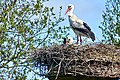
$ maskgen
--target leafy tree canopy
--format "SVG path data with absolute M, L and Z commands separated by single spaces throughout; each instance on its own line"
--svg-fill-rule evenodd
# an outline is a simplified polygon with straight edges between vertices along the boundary
M 59 43 L 63 37 L 67 36 L 68 34 L 66 30 L 68 27 L 59 25 L 60 22 L 64 21 L 64 19 L 61 15 L 61 13 L 62 7 L 58 8 L 61 10 L 59 11 L 57 16 L 54 12 L 54 7 L 48 7 L 44 6 L 44 3 L 47 1 L 45 0 L 4 0 L 0 1 L 0 80 L 6 79 L 23 80 L 27 79 L 27 74 L 30 72 L 34 72 L 35 74 L 38 73 L 34 71 L 31 66 L 33 66 L 33 64 L 29 62 L 32 60 L 28 58 L 29 53 L 28 55 L 26 52 L 26 51 L 35 49 L 36 48 L 51 45 L 56 44 L 54 43 Z
M 105 13 L 101 16 L 103 16 L 103 21 L 101 27 L 100 25 L 100 29 L 101 29 L 103 34 L 104 40 L 107 44 L 115 44 L 120 46 L 120 0 L 107 0 L 105 7 L 107 9 L 103 12 Z

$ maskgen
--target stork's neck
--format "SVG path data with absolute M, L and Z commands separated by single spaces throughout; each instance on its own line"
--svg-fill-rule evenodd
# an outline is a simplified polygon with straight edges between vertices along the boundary
M 73 12 L 68 12 L 68 16 L 70 16 L 70 18 L 73 14 Z
M 73 9 L 72 9 L 67 13 L 68 15 L 69 16 L 73 15 Z

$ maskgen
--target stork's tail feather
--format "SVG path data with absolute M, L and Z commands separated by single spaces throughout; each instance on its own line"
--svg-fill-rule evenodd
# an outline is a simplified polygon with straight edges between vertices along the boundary
M 89 33 L 90 37 L 92 40 L 93 42 L 95 39 L 95 35 L 91 30 Z

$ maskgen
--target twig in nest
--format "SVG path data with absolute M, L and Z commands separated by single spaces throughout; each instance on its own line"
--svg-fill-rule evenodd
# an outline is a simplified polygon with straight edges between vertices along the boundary
M 63 58 L 62 58 L 59 64 L 57 65 L 59 65 L 57 74 L 55 80 L 57 80 L 60 70 L 62 61 L 65 59 Z

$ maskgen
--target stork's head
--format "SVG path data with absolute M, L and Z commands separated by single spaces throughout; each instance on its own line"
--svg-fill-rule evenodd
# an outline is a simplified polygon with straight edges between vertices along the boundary
M 69 14 L 73 12 L 74 8 L 74 5 L 70 4 L 69 3 L 68 8 L 65 14 Z

